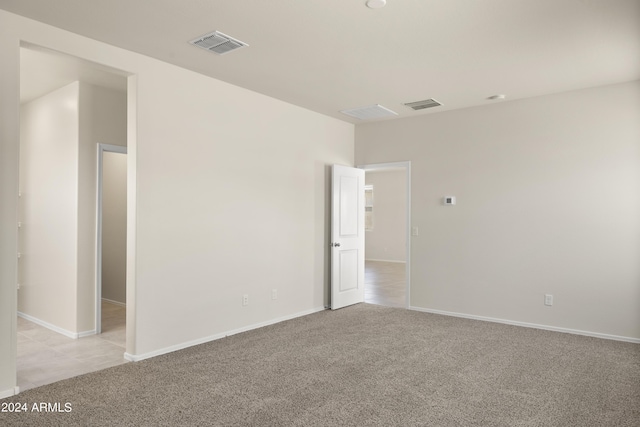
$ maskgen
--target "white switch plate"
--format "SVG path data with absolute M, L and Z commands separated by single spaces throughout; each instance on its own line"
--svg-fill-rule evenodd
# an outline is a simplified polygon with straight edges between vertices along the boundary
M 248 294 L 244 294 L 243 296 L 242 303 L 243 306 L 247 306 L 249 303 L 249 298 Z
M 553 295 L 549 294 L 545 294 L 544 304 L 547 306 L 552 306 L 553 304 Z
M 419 230 L 417 226 L 413 226 L 411 232 L 412 236 L 418 236 L 419 234 Z

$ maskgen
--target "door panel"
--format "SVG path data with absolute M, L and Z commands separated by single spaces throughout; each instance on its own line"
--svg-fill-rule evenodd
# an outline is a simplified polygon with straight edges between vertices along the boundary
M 331 247 L 331 309 L 336 309 L 364 301 L 364 170 L 344 166 L 334 165 L 332 175 L 332 217 L 331 234 L 332 238 Z
M 358 250 L 343 250 L 339 252 L 340 288 L 340 292 L 348 291 L 357 288 L 358 280 Z
M 358 181 L 357 177 L 343 175 L 339 177 L 340 184 L 340 218 L 339 222 L 340 228 L 339 237 L 350 237 L 358 235 L 358 211 L 357 206 L 358 198 L 353 196 L 358 190 Z

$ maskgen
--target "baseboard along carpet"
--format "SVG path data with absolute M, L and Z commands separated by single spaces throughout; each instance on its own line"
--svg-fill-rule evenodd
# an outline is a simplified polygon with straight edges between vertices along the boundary
M 0 426 L 429 426 L 640 426 L 640 345 L 561 333 L 364 304 L 360 304 L 335 311 L 324 311 L 161 356 L 108 369 L 36 388 L 0 401 L 2 408 L 25 404 L 26 412 L 0 413 Z

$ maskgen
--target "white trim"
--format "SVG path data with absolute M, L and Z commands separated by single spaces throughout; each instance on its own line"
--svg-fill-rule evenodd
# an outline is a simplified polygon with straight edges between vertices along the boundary
M 497 323 L 551 331 L 592 337 L 634 343 L 640 343 L 640 339 L 636 338 L 613 335 L 594 332 L 581 330 L 543 325 L 525 322 L 516 321 L 473 315 L 424 308 L 412 306 L 408 309 L 416 311 L 442 315 Z
M 112 152 L 116 153 L 127 154 L 127 147 L 118 145 L 108 144 L 99 143 L 99 147 L 103 150 L 102 151 Z
M 0 391 L 0 399 L 2 399 L 10 397 L 16 395 L 18 395 L 20 391 L 20 387 L 16 386 L 12 389 L 4 390 L 5 391 Z
M 102 298 L 102 302 L 104 302 L 115 305 L 123 307 L 126 307 L 126 303 L 124 303 L 117 301 L 105 298 Z
M 97 332 L 94 330 L 79 332 L 72 332 L 54 325 L 42 320 L 18 311 L 17 314 L 20 317 L 30 321 L 38 325 L 63 335 L 67 337 L 72 339 L 76 339 L 91 335 L 93 335 Z
M 124 357 L 127 360 L 134 362 L 169 353 L 197 345 L 206 343 L 237 334 L 267 326 L 300 317 L 312 314 L 326 310 L 325 306 L 316 308 L 270 320 L 250 325 L 236 329 L 182 343 L 139 355 L 135 355 L 125 352 Z
M 365 261 L 381 262 L 398 263 L 406 264 L 406 261 L 393 260 L 377 259 L 365 259 Z
M 103 182 L 103 152 L 109 152 L 127 154 L 127 147 L 123 146 L 108 144 L 98 143 L 97 156 L 96 199 L 96 263 L 95 292 L 96 297 L 95 304 L 95 328 L 94 333 L 101 334 L 101 319 L 102 273 L 102 204 Z
M 369 171 L 385 169 L 393 169 L 404 168 L 406 172 L 406 228 L 405 232 L 406 238 L 406 251 L 405 255 L 406 259 L 405 264 L 405 278 L 406 284 L 405 289 L 405 308 L 410 308 L 411 274 L 411 270 L 410 266 L 411 262 L 411 239 L 412 241 L 411 230 L 412 226 L 411 219 L 411 161 L 403 161 L 399 162 L 396 162 L 360 165 L 356 167 Z

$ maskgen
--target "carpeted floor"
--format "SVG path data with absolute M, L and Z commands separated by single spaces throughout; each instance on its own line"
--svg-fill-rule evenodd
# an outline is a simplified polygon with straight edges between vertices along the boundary
M 118 366 L 27 391 L 0 402 L 27 403 L 28 413 L 0 413 L 0 426 L 16 426 L 356 426 L 640 426 L 640 345 L 363 304 L 335 311 L 325 311 L 140 362 Z M 58 404 L 63 411 L 69 403 L 71 412 L 38 412 L 31 409 L 40 402 Z

